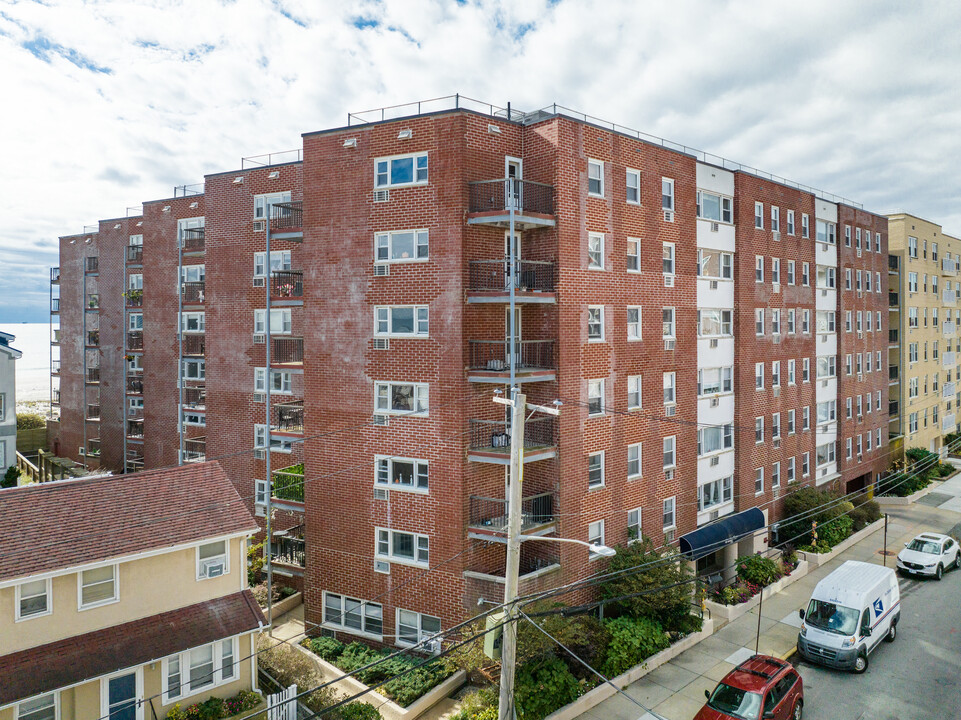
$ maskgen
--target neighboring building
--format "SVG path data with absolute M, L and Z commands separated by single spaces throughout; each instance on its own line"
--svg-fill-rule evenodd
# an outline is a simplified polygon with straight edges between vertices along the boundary
M 560 417 L 533 416 L 525 430 L 525 531 L 618 544 L 641 532 L 657 542 L 699 547 L 695 529 L 748 510 L 755 529 L 777 519 L 789 483 L 853 490 L 872 483 L 887 466 L 887 307 L 881 282 L 888 258 L 886 220 L 848 201 L 628 130 L 616 132 L 553 108 L 533 113 L 465 109 L 452 99 L 441 111 L 382 121 L 380 111 L 348 127 L 307 134 L 298 157 L 244 162 L 241 170 L 207 176 L 203 194 L 146 203 L 142 223 L 144 349 L 135 374 L 142 397 L 145 465 L 219 457 L 251 511 L 262 515 L 271 476 L 279 526 L 291 532 L 274 547 L 291 575 L 305 574 L 307 620 L 337 631 L 404 644 L 462 618 L 482 598 L 503 594 L 505 489 L 509 436 L 504 410 L 490 400 L 515 377 L 533 403 L 564 402 Z M 545 543 L 523 544 L 521 593 L 548 587 L 593 573 L 594 565 L 583 548 Z M 752 537 L 699 559 L 698 569 L 709 574 L 767 541 Z M 60 436 L 76 434 L 80 419 L 63 417 Z M 512 317 L 510 255 L 518 260 Z M 72 258 L 71 238 L 63 238 L 64 257 Z M 516 237 L 507 237 L 512 208 Z
M 937 452 L 944 446 L 944 436 L 959 430 L 958 406 L 961 399 L 958 377 L 961 370 L 961 277 L 958 272 L 961 259 L 961 240 L 944 234 L 939 225 L 906 213 L 888 215 L 890 244 L 889 249 L 890 342 L 889 357 L 891 437 L 901 440 L 904 450 L 918 447 Z
M 16 410 L 16 362 L 23 354 L 11 346 L 16 336 L 0 331 L 0 478 L 9 467 L 16 464 L 16 439 L 17 433 Z
M 256 686 L 255 634 L 266 622 L 246 583 L 246 539 L 258 528 L 221 468 L 215 462 L 117 477 L 95 477 L 0 490 L 5 519 L 0 532 L 0 671 L 0 720 L 30 719 L 83 720 L 107 716 L 137 720 L 164 716 L 175 703 L 192 704 L 213 696 L 227 697 Z

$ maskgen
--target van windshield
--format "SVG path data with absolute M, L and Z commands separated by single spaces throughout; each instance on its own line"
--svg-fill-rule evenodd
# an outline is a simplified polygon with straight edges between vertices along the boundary
M 811 599 L 804 621 L 813 627 L 830 632 L 842 635 L 854 635 L 860 614 L 857 610 L 832 603 Z

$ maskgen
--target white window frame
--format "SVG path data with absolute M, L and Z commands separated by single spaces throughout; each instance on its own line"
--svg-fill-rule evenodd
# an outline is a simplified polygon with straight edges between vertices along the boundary
M 720 366 L 722 367 L 704 368 L 698 369 L 698 397 L 707 397 L 725 394 L 729 394 L 733 392 L 733 366 Z M 718 376 L 716 384 L 712 377 L 709 381 L 704 380 L 708 373 Z M 711 383 L 708 390 L 708 382 Z M 717 390 L 712 389 L 716 386 Z
M 228 575 L 230 571 L 230 542 L 227 538 L 217 541 L 208 542 L 197 546 L 195 554 L 196 566 L 196 580 L 199 581 L 210 579 L 215 579 L 222 576 Z M 222 557 L 224 568 L 222 574 L 211 577 L 203 573 L 202 568 L 202 563 L 206 561 L 220 559 Z M 217 545 L 223 545 L 223 552 L 218 554 L 211 555 L 205 558 L 201 558 L 201 552 L 203 548 L 211 548 Z
M 787 233 L 790 237 L 795 235 L 795 211 L 791 209 L 787 209 Z
M 53 611 L 53 598 L 50 578 L 46 578 L 39 580 L 28 580 L 22 583 L 16 584 L 15 597 L 15 622 L 20 622 L 51 615 Z M 43 582 L 45 586 L 44 594 L 46 607 L 45 611 L 32 613 L 26 615 L 22 614 L 23 586 L 35 582 Z M 30 596 L 30 598 L 40 597 L 40 594 Z
M 626 202 L 630 204 L 641 205 L 641 171 L 628 168 L 626 170 Z M 636 199 L 632 199 L 632 194 L 636 195 Z M 631 183 L 633 178 L 634 184 Z
M 733 310 L 721 308 L 700 308 L 697 312 L 697 328 L 699 337 L 731 337 L 733 329 Z M 703 325 L 704 313 L 718 313 L 717 323 L 719 332 L 713 334 L 704 332 Z
M 662 273 L 667 276 L 672 276 L 676 274 L 676 244 L 672 242 L 662 242 Z
M 429 305 L 387 305 L 387 306 L 374 306 L 374 336 L 392 338 L 429 338 Z M 400 310 L 410 310 L 412 314 L 412 332 L 397 332 L 393 330 L 395 312 Z
M 589 158 L 587 162 L 587 179 L 588 197 L 604 198 L 605 194 L 605 185 L 604 178 L 605 172 L 604 161 Z M 597 183 L 599 190 L 596 192 L 592 192 L 591 187 L 592 181 Z
M 190 312 L 182 312 L 180 327 L 182 333 L 200 333 L 205 332 L 205 311 L 192 311 Z M 190 327 L 191 324 L 195 324 L 197 327 Z
M 420 494 L 428 494 L 430 481 L 429 461 L 424 459 L 411 458 L 381 455 L 374 455 L 374 486 L 383 488 Z M 411 483 L 394 482 L 394 465 L 400 463 L 412 465 Z M 423 479 L 424 484 L 420 485 Z
M 698 486 L 698 495 L 697 500 L 698 508 L 698 512 L 706 512 L 733 502 L 733 476 L 727 476 L 703 483 Z M 716 502 L 707 502 L 707 498 L 716 498 Z
M 663 396 L 663 401 L 665 406 L 676 405 L 677 398 L 676 393 L 676 371 L 663 372 L 662 380 Z
M 374 181 L 373 188 L 378 189 L 390 189 L 426 185 L 429 181 L 429 165 L 428 152 L 422 151 L 413 153 L 378 157 L 374 159 Z M 393 163 L 397 161 L 401 161 L 411 159 L 411 181 L 393 183 L 391 179 Z M 380 166 L 381 163 L 386 163 L 387 167 L 382 174 Z M 386 173 L 385 183 L 380 181 L 380 176 Z M 420 159 L 424 160 L 421 168 Z M 424 173 L 421 179 L 421 172 Z
M 288 203 L 292 202 L 292 196 L 291 191 L 282 191 L 272 193 L 258 194 L 253 196 L 254 204 L 254 219 L 266 219 L 266 211 L 267 205 L 275 205 L 279 203 Z
M 587 265 L 588 270 L 605 270 L 605 233 L 589 232 L 588 234 L 587 255 L 588 258 Z
M 697 204 L 696 203 L 697 217 L 700 219 L 728 224 L 732 223 L 733 214 L 732 209 L 732 198 L 728 196 L 724 196 L 717 193 L 701 190 L 697 190 L 696 196 Z M 713 217 L 704 211 L 705 206 L 704 199 L 706 197 L 717 198 L 718 217 Z
M 643 465 L 642 467 L 643 454 L 642 443 L 634 443 L 627 446 L 627 476 L 628 480 L 643 478 Z M 636 472 L 631 472 L 631 468 L 632 464 L 636 464 Z M 632 454 L 635 456 L 632 459 Z
M 269 273 L 276 272 L 289 271 L 292 269 L 291 262 L 291 250 L 278 250 L 271 252 Z M 265 277 L 269 274 L 266 265 L 266 252 L 254 252 L 254 268 L 253 277 Z
M 755 201 L 754 205 L 755 209 L 754 218 L 754 225 L 755 229 L 764 229 L 764 206 L 762 202 Z
M 205 380 L 205 359 L 191 359 L 183 358 L 181 365 L 181 375 L 183 381 L 194 380 Z M 192 376 L 188 374 L 187 369 L 188 368 L 195 368 L 196 375 Z
M 289 371 L 271 370 L 269 387 L 271 395 L 288 395 L 293 393 L 292 386 L 292 380 L 293 374 Z M 267 377 L 266 368 L 254 368 L 254 393 L 267 393 Z
M 267 503 L 267 494 L 269 490 L 267 481 L 262 479 L 255 479 L 255 505 L 259 507 L 265 507 Z
M 604 518 L 588 524 L 587 541 L 590 545 L 598 544 L 603 546 L 605 542 L 605 523 Z M 592 561 L 603 556 L 596 553 L 589 549 L 588 559 Z
M 662 439 L 662 460 L 663 470 L 671 469 L 676 467 L 677 457 L 676 436 L 667 436 Z M 670 462 L 666 462 L 668 459 L 668 454 L 670 454 Z
M 425 228 L 400 230 L 374 233 L 374 263 L 378 265 L 425 262 L 429 262 L 429 231 Z M 395 238 L 404 235 L 411 235 L 411 257 L 395 256 Z M 381 257 L 382 251 L 385 257 Z
M 133 332 L 143 331 L 143 322 L 144 316 L 142 312 L 138 312 L 136 313 L 129 313 L 127 327 L 128 331 Z
M 40 711 L 49 709 L 49 705 L 39 706 L 39 701 L 49 698 L 53 699 L 54 720 L 61 720 L 60 695 L 60 691 L 54 691 L 17 702 L 12 708 L 14 720 L 26 720 L 29 715 L 33 715 Z M 38 704 L 29 710 L 25 710 L 21 707 L 29 703 Z
M 642 527 L 643 515 L 643 509 L 639 507 L 628 511 L 627 531 L 628 539 L 628 544 L 638 542 L 642 539 L 643 525 Z M 632 538 L 632 528 L 637 529 Z
M 112 563 L 110 564 L 103 564 L 77 572 L 77 597 L 78 611 L 84 611 L 107 605 L 116 603 L 120 601 L 119 575 L 119 564 Z M 83 604 L 83 576 L 85 572 L 102 569 L 107 567 L 112 568 L 112 573 L 113 593 L 111 597 L 90 603 Z M 93 584 L 99 584 L 107 581 L 101 581 Z
M 662 199 L 662 209 L 665 211 L 674 212 L 676 203 L 675 200 L 675 183 L 674 179 L 662 177 L 662 189 L 661 193 Z
M 676 496 L 672 496 L 662 501 L 662 531 L 667 532 L 676 528 L 677 517 L 676 516 Z
M 587 459 L 588 463 L 587 482 L 588 489 L 592 489 L 604 487 L 606 483 L 605 462 L 605 451 L 596 451 L 588 454 Z M 591 481 L 592 465 L 593 461 L 599 461 L 600 481 Z
M 604 379 L 587 379 L 588 417 L 596 417 L 605 415 L 605 383 Z M 595 402 L 597 405 L 597 410 L 592 409 Z
M 628 377 L 628 410 L 643 408 L 643 400 L 642 393 L 643 383 L 641 375 L 632 375 Z M 637 401 L 636 404 L 632 404 L 632 396 L 636 396 Z
M 429 568 L 429 538 L 427 534 L 392 529 L 377 526 L 375 530 L 375 558 L 381 560 L 392 563 L 416 567 Z M 406 558 L 395 554 L 395 535 L 408 535 L 412 537 L 413 543 L 414 559 Z M 382 533 L 387 533 L 388 554 L 381 553 Z M 423 551 L 420 544 L 422 540 L 426 541 L 426 546 Z M 428 556 L 424 560 L 420 559 L 422 551 Z
M 587 330 L 588 342 L 604 342 L 605 339 L 604 306 L 594 306 L 592 305 L 587 307 Z M 592 337 L 590 328 L 592 323 L 591 314 L 596 311 L 597 317 L 596 325 L 599 325 L 600 332 L 599 336 Z
M 760 468 L 756 468 L 754 485 L 755 489 L 755 496 L 760 495 L 764 493 L 764 467 Z
M 325 590 L 322 594 L 322 626 L 345 632 L 349 634 L 379 640 L 383 639 L 384 620 L 383 615 L 383 605 L 352 597 L 339 593 L 333 593 Z M 356 611 L 360 618 L 361 624 L 360 629 L 347 625 L 343 620 L 348 613 L 347 608 L 348 601 L 353 604 L 351 612 Z M 369 618 L 368 609 L 379 608 L 381 630 L 380 634 L 367 629 L 368 619 L 377 619 L 376 611 Z M 328 614 L 328 598 L 337 598 L 340 604 L 339 621 L 332 620 Z
M 164 705 L 180 702 L 195 696 L 208 692 L 213 688 L 237 681 L 240 677 L 243 658 L 239 657 L 238 636 L 200 645 L 164 658 L 161 665 L 161 680 L 163 700 Z M 191 688 L 190 672 L 191 668 L 191 653 L 210 647 L 213 667 L 211 682 L 203 685 L 195 689 Z M 175 658 L 178 663 L 179 686 L 180 692 L 174 696 L 169 693 L 169 684 L 170 664 Z M 232 669 L 230 676 L 224 677 L 224 646 L 230 643 L 230 654 Z
M 423 383 L 392 381 L 374 381 L 374 413 L 380 415 L 401 415 L 415 417 L 427 417 L 429 413 L 429 383 Z M 411 397 L 415 408 L 423 407 L 423 409 L 407 410 L 399 410 L 392 407 L 393 390 L 395 386 L 411 386 Z M 388 402 L 388 407 L 383 407 L 380 402 L 382 388 L 386 390 L 386 398 Z
M 395 609 L 395 644 L 401 647 L 413 647 L 421 644 L 426 640 L 439 634 L 442 629 L 442 622 L 441 618 L 414 611 L 403 609 L 399 607 Z M 401 637 L 401 626 L 414 627 L 413 625 L 401 621 L 401 613 L 408 613 L 416 616 L 416 642 L 411 642 Z M 425 631 L 423 627 L 425 618 L 437 621 L 438 631 Z
M 642 308 L 639 306 L 629 306 L 626 308 L 627 320 L 626 324 L 627 330 L 627 340 L 630 342 L 642 341 L 643 337 Z M 632 320 L 631 317 L 636 312 L 636 320 Z
M 633 237 L 627 237 L 627 261 L 626 272 L 640 274 L 641 272 L 641 239 Z

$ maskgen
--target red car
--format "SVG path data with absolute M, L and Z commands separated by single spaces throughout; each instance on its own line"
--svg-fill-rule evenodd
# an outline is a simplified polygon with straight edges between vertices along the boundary
M 801 720 L 803 705 L 803 681 L 790 663 L 771 656 L 756 655 L 743 662 L 728 673 L 713 692 L 705 691 L 708 701 L 696 716 L 694 720 Z

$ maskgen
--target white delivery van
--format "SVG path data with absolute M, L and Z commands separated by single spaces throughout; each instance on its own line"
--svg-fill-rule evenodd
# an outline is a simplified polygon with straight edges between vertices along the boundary
M 868 667 L 868 655 L 885 639 L 891 643 L 895 638 L 900 615 L 900 595 L 897 577 L 894 569 L 857 561 L 847 561 L 819 582 L 815 588 L 806 610 L 799 610 L 802 623 L 798 639 L 798 652 L 804 659 L 835 668 L 850 669 L 862 674 Z

